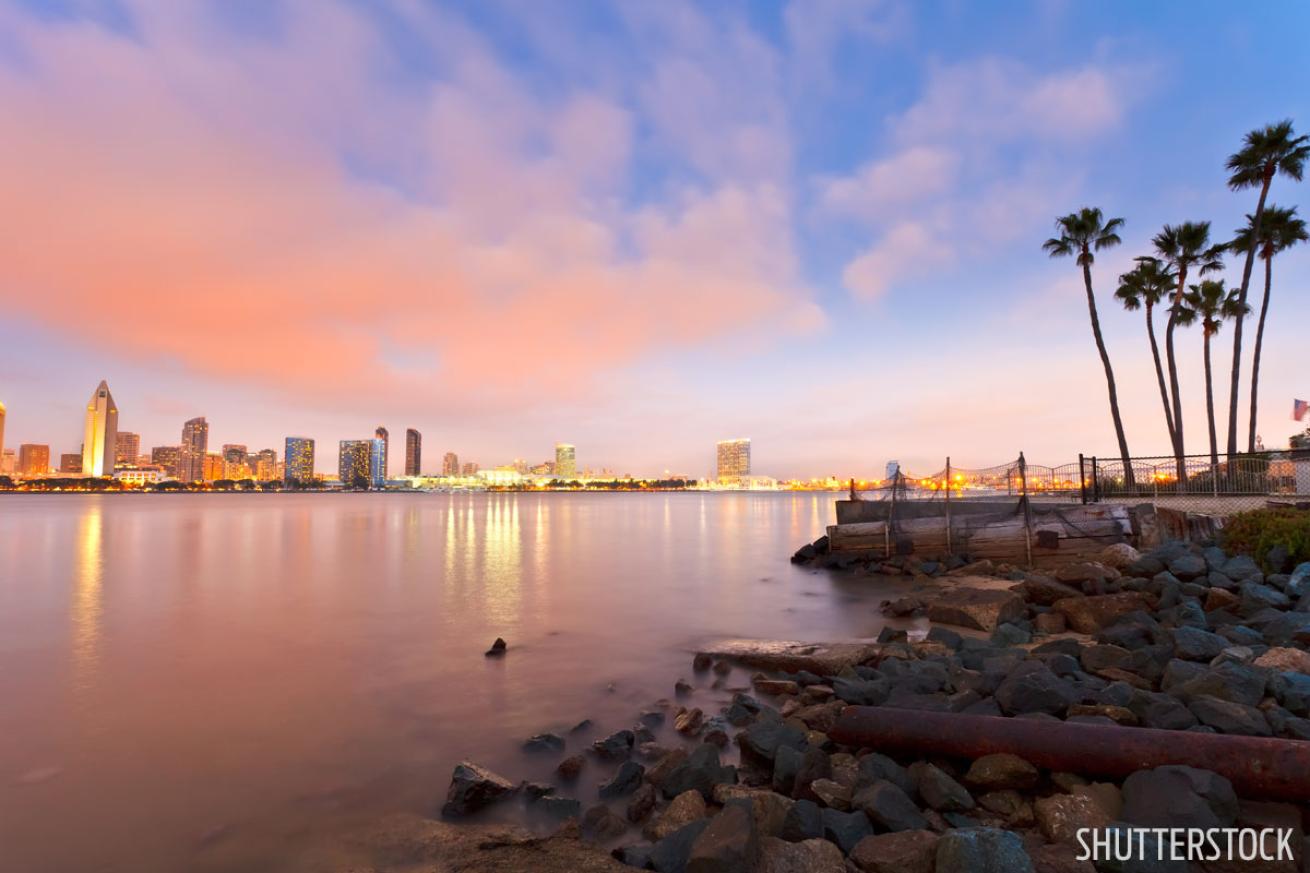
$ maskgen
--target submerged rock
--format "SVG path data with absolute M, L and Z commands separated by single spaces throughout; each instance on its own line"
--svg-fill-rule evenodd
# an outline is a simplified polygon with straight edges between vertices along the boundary
M 507 779 L 472 762 L 465 761 L 458 764 L 454 769 L 446 800 L 442 808 L 442 813 L 447 816 L 460 816 L 469 814 L 492 804 L 515 793 L 516 786 Z
M 504 639 L 498 637 L 493 643 L 491 647 L 484 654 L 488 657 L 498 657 L 504 655 L 507 649 L 507 644 Z

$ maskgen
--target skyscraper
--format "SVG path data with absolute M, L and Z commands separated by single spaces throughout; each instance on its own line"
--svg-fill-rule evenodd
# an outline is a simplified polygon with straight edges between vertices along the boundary
M 383 438 L 375 438 L 370 441 L 369 454 L 369 473 L 370 487 L 377 488 L 384 488 L 387 480 L 387 441 Z
M 407 428 L 406 433 L 406 449 L 405 476 L 419 476 L 421 465 L 421 433 L 413 428 Z
M 86 476 L 95 477 L 113 476 L 117 443 L 117 431 L 118 411 L 106 382 L 102 380 L 88 402 L 85 420 L 82 473 Z
M 19 449 L 18 464 L 18 471 L 20 475 L 28 477 L 38 477 L 48 475 L 50 468 L 50 451 L 48 445 L 40 444 L 21 444 Z
M 178 477 L 178 470 L 179 448 L 175 446 L 158 446 L 151 449 L 151 464 L 163 467 L 167 476 Z
M 284 463 L 285 461 L 284 480 L 290 483 L 306 483 L 314 480 L 315 444 L 313 439 L 304 437 L 287 437 L 285 441 Z
M 576 469 L 576 450 L 574 445 L 563 443 L 557 443 L 555 447 L 555 466 L 554 470 L 556 478 L 565 479 L 575 479 L 577 474 Z
M 0 402 L 0 455 L 3 455 L 4 441 L 4 435 L 6 412 L 3 402 Z
M 442 475 L 446 477 L 454 477 L 460 475 L 460 466 L 457 454 L 453 452 L 448 452 L 443 455 Z
M 277 479 L 277 455 L 275 450 L 269 448 L 259 451 L 252 456 L 254 477 L 258 481 L 265 482 Z
M 716 445 L 717 463 L 717 480 L 723 483 L 737 482 L 751 476 L 751 443 L 749 439 L 720 440 Z
M 370 480 L 370 466 L 373 444 L 381 440 L 341 440 L 339 444 L 339 455 L 338 476 L 344 488 L 368 488 Z
M 224 444 L 222 447 L 222 453 L 225 463 L 237 465 L 248 463 L 248 450 L 246 445 L 240 444 Z
M 182 433 L 182 438 L 178 453 L 176 477 L 180 480 L 190 482 L 202 480 L 204 476 L 204 467 L 208 442 L 208 425 L 204 416 L 185 421 Z
M 116 438 L 115 460 L 117 465 L 135 466 L 138 462 L 138 456 L 140 452 L 140 438 L 138 434 L 129 432 L 119 431 Z
M 201 460 L 201 478 L 207 482 L 212 482 L 227 478 L 224 457 L 219 453 L 206 453 Z
M 383 426 L 379 425 L 375 431 L 375 439 L 382 440 L 381 466 L 384 480 L 386 478 L 388 470 L 389 456 L 389 431 Z

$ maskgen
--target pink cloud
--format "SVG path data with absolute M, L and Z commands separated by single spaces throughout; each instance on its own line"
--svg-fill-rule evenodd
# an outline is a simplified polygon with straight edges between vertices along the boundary
M 412 94 L 385 88 L 375 73 L 386 52 L 369 25 L 345 6 L 316 3 L 290 6 L 285 42 L 273 45 L 222 35 L 174 7 L 143 6 L 134 39 L 92 25 L 40 22 L 11 9 L 0 16 L 29 61 L 25 69 L 0 68 L 0 190 L 1 299 L 8 309 L 144 359 L 169 359 L 202 373 L 325 395 L 364 390 L 376 396 L 483 397 L 485 402 L 585 394 L 597 372 L 630 364 L 649 354 L 729 332 L 770 336 L 813 327 L 819 316 L 794 260 L 787 193 L 767 179 L 714 178 L 635 208 L 623 204 L 634 126 L 628 109 L 599 93 L 578 92 L 547 100 L 533 95 L 474 41 L 461 42 L 448 77 Z M 736 154 L 765 154 L 777 144 L 738 125 Z M 373 171 L 362 175 L 343 165 L 343 149 Z M 702 83 L 703 112 L 713 111 L 713 83 Z M 396 352 L 417 363 L 398 370 L 386 362 Z

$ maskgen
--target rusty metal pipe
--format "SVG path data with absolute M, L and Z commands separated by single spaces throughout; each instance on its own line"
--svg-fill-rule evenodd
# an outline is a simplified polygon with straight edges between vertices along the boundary
M 883 751 L 974 759 L 993 753 L 1011 753 L 1046 769 L 1122 779 L 1136 771 L 1171 764 L 1186 765 L 1213 771 L 1229 779 L 1238 794 L 1252 799 L 1310 801 L 1310 742 L 1217 734 L 935 712 L 881 707 L 847 706 L 829 736 L 840 744 Z

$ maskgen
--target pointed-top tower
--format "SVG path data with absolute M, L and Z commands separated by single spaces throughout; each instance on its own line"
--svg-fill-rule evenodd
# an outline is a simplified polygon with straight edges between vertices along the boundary
M 88 402 L 85 423 L 82 472 L 84 476 L 94 477 L 113 476 L 115 471 L 115 461 L 117 437 L 118 411 L 106 382 L 102 380 Z

